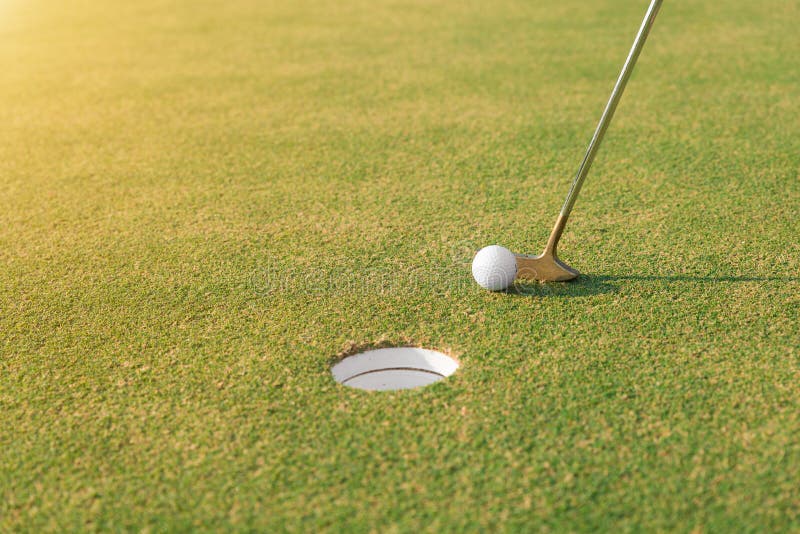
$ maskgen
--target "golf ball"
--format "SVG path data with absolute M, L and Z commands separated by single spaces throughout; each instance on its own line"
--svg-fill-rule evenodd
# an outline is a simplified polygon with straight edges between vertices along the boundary
M 491 291 L 497 291 L 504 290 L 515 281 L 517 270 L 516 256 L 509 250 L 499 245 L 492 245 L 483 248 L 476 255 L 472 263 L 472 274 L 477 283 L 482 287 Z

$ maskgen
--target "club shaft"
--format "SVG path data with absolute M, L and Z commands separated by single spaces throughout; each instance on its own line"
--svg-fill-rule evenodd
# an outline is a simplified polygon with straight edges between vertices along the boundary
M 611 121 L 626 85 L 661 5 L 662 0 L 652 0 L 613 90 L 586 152 L 585 156 L 573 181 L 560 213 L 559 219 L 550 238 L 550 242 L 556 243 L 576 200 L 585 179 L 593 162 L 602 140 Z

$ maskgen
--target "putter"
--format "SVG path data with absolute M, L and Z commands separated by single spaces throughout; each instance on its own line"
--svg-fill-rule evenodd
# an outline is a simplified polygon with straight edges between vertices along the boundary
M 523 279 L 546 281 L 567 281 L 577 277 L 580 273 L 557 258 L 557 246 L 571 211 L 609 125 L 657 14 L 663 0 L 652 0 L 620 74 L 572 184 L 554 227 L 542 254 L 537 256 L 516 254 L 517 270 L 517 277 Z

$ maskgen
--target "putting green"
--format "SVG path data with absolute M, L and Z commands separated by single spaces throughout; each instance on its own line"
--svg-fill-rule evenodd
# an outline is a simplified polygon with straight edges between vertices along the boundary
M 108 1 L 2 0 L 0 4 L 0 493 L 0 530 L 520 531 L 549 530 L 791 531 L 800 528 L 800 246 L 800 97 L 796 1 L 665 2 L 562 239 L 559 256 L 584 275 L 572 283 L 527 284 L 506 295 L 482 291 L 472 280 L 468 261 L 480 247 L 497 242 L 517 252 L 540 253 L 646 7 L 645 0 L 439 1 Z M 329 371 L 337 356 L 354 348 L 410 343 L 455 355 L 461 366 L 453 376 L 423 389 L 378 393 L 340 386 Z

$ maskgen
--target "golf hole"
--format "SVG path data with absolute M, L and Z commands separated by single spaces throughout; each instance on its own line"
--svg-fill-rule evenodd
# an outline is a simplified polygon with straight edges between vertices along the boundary
M 335 380 L 343 385 L 364 390 L 382 391 L 410 389 L 427 386 L 451 375 L 458 369 L 459 364 L 455 359 L 440 352 L 416 347 L 394 347 L 369 350 L 348 356 L 333 366 L 331 370 Z

